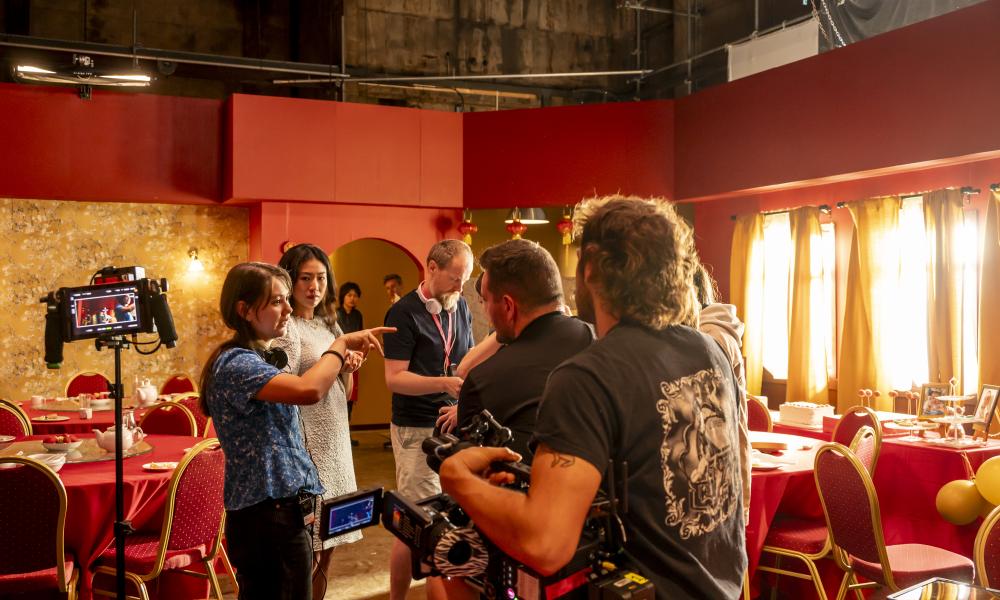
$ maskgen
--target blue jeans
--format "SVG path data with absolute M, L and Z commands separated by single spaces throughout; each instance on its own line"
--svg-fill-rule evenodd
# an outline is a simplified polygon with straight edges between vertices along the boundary
M 304 524 L 297 496 L 278 500 L 271 499 L 246 508 L 227 512 L 226 527 L 227 550 L 236 573 L 240 589 L 239 600 L 312 600 L 312 538 L 309 530 Z

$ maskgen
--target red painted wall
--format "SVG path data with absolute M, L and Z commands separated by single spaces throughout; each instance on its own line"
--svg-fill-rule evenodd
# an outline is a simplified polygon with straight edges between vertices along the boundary
M 234 95 L 228 102 L 227 115 L 230 138 L 226 168 L 226 198 L 238 201 L 278 200 L 410 206 L 457 207 L 462 206 L 462 114 L 369 105 L 243 95 Z
M 465 114 L 464 126 L 464 202 L 468 208 L 487 208 L 573 204 L 585 197 L 619 192 L 647 196 L 674 197 L 674 102 L 669 100 L 643 102 L 588 105 Z
M 266 201 L 251 207 L 250 228 L 250 259 L 276 263 L 282 254 L 281 246 L 285 241 L 314 243 L 328 252 L 357 239 L 368 238 L 383 239 L 398 246 L 412 256 L 419 265 L 423 265 L 427 252 L 434 243 L 442 239 L 460 237 L 455 229 L 461 218 L 461 210 L 396 207 L 386 210 L 374 209 L 370 206 L 278 202 Z
M 995 30 L 1000 18 L 1000 2 L 992 0 L 871 39 L 680 99 L 676 104 L 676 190 L 679 199 L 702 199 L 877 169 L 890 168 L 1000 150 L 1000 122 L 995 108 L 1000 89 L 997 67 L 1000 62 L 1000 39 Z
M 0 196 L 44 199 L 99 200 L 199 204 L 217 202 L 221 195 L 222 135 L 222 105 L 220 101 L 95 90 L 91 100 L 81 100 L 73 88 L 0 83 Z

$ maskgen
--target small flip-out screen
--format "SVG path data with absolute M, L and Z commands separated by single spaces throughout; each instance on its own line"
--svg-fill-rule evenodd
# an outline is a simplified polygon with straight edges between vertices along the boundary
M 137 301 L 139 297 L 138 283 L 134 282 L 115 283 L 67 289 L 66 307 L 68 311 L 69 339 L 74 340 L 139 332 L 142 326 L 141 306 Z
M 337 497 L 323 502 L 321 517 L 321 537 L 325 539 L 378 524 L 381 514 L 383 489 L 379 487 Z

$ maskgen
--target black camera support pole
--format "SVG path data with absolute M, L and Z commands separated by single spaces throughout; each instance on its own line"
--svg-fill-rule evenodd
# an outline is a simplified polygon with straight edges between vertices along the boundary
M 116 597 L 120 599 L 126 598 L 125 589 L 125 537 L 129 534 L 134 532 L 129 521 L 124 519 L 123 439 L 123 421 L 122 417 L 123 393 L 121 362 L 121 350 L 129 348 L 129 341 L 123 336 L 109 336 L 95 339 L 95 344 L 98 351 L 104 348 L 113 348 L 115 355 L 115 371 L 113 388 L 115 428 L 115 518 L 114 529 L 116 556 Z

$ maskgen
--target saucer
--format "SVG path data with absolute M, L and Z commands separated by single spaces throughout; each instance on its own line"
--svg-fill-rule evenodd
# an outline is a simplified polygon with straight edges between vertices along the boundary
M 32 418 L 31 420 L 37 422 L 56 422 L 69 420 L 69 417 L 65 416 L 57 415 L 46 415 Z
M 171 471 L 177 468 L 179 462 L 150 462 L 142 465 L 143 469 L 150 471 Z

